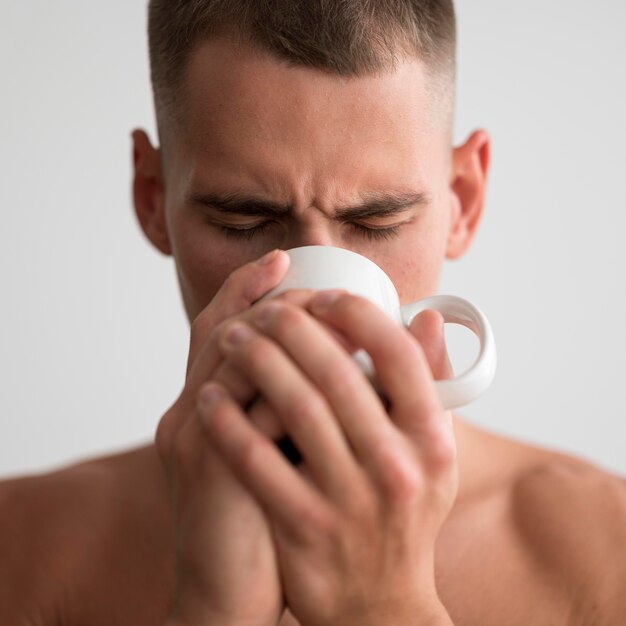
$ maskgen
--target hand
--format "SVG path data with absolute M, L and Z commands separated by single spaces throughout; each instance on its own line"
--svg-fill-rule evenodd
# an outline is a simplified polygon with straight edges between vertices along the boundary
M 181 625 L 210 624 L 246 626 L 273 626 L 278 623 L 284 605 L 278 569 L 269 527 L 260 507 L 215 453 L 204 435 L 194 406 L 199 387 L 220 368 L 222 357 L 215 345 L 215 331 L 223 321 L 248 310 L 255 301 L 280 282 L 288 266 L 288 257 L 283 253 L 269 254 L 268 262 L 245 265 L 232 274 L 212 301 L 193 322 L 185 387 L 178 399 L 161 420 L 156 437 L 157 449 L 167 472 L 171 488 L 173 512 L 176 526 L 177 576 L 175 597 L 169 624 Z
M 290 466 L 267 438 L 252 427 L 241 406 L 232 398 L 228 388 L 212 383 L 203 388 L 199 400 L 204 426 L 219 455 L 261 504 L 271 523 L 286 599 L 291 612 L 306 626 L 388 624 L 451 624 L 448 616 L 438 597 L 434 580 L 434 548 L 436 537 L 453 504 L 457 488 L 456 454 L 451 415 L 441 408 L 425 354 L 413 336 L 368 302 L 350 295 L 320 294 L 307 307 L 314 318 L 299 308 L 283 302 L 262 303 L 248 324 L 238 322 L 222 330 L 220 345 L 225 357 L 264 397 L 304 457 L 301 469 Z M 380 387 L 388 402 L 387 410 L 351 357 L 318 322 L 330 325 L 355 348 L 364 348 L 372 358 Z M 423 317 L 413 330 L 423 334 Z M 440 367 L 448 363 L 436 349 Z

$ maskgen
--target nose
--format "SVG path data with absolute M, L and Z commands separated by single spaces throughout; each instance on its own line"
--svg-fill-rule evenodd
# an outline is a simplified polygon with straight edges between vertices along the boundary
M 337 238 L 331 231 L 328 225 L 316 225 L 315 227 L 309 226 L 298 225 L 289 233 L 285 242 L 285 249 L 289 249 L 298 247 L 318 245 L 319 246 L 334 246 L 341 247 Z

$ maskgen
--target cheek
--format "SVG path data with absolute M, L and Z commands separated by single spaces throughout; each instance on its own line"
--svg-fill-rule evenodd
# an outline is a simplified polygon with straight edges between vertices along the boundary
M 445 233 L 441 230 L 441 225 L 424 223 L 396 247 L 393 255 L 389 256 L 380 264 L 392 280 L 398 293 L 402 305 L 419 299 L 433 295 L 437 292 L 445 251 Z
M 186 287 L 192 290 L 196 296 L 208 302 L 215 294 L 221 285 L 234 268 L 235 263 L 226 255 L 220 254 L 215 249 L 212 254 L 207 248 L 187 246 L 180 248 L 175 258 L 179 274 Z
M 432 295 L 436 291 L 439 275 L 438 269 L 430 256 L 424 254 L 423 249 L 412 254 L 405 255 L 401 262 L 389 269 L 388 273 L 398 292 L 401 305 Z
M 191 321 L 208 305 L 229 275 L 240 266 L 257 258 L 260 254 L 250 246 L 244 244 L 232 245 L 217 236 L 215 232 L 204 223 L 186 223 L 181 222 L 173 224 L 171 243 L 180 287 L 188 317 Z
M 227 259 L 219 255 L 213 257 L 204 250 L 198 250 L 188 246 L 180 246 L 174 253 L 177 274 L 183 299 L 189 320 L 193 320 L 212 299 L 231 271 L 231 265 Z

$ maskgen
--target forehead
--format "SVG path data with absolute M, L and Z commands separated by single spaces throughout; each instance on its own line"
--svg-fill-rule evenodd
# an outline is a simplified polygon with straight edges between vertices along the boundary
M 184 96 L 185 112 L 182 138 L 185 156 L 193 161 L 195 169 L 222 168 L 225 174 L 265 178 L 279 171 L 296 178 L 348 173 L 358 178 L 393 168 L 398 172 L 408 160 L 416 173 L 427 166 L 423 155 L 429 154 L 432 162 L 434 148 L 448 136 L 433 120 L 433 99 L 425 66 L 416 59 L 404 61 L 394 70 L 376 75 L 348 78 L 316 69 L 292 65 L 252 46 L 236 44 L 228 39 L 216 39 L 205 42 L 194 51 L 187 65 Z

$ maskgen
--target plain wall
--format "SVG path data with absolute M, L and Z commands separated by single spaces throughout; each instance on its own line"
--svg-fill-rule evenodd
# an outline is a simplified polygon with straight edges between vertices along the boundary
M 144 1 L 103 2 L 4 0 L 0 6 L 0 169 L 0 288 L 0 475 L 43 471 L 87 457 L 131 447 L 151 440 L 159 418 L 178 395 L 184 379 L 188 331 L 171 260 L 152 250 L 139 231 L 131 206 L 130 129 L 142 125 L 155 137 L 148 71 Z M 461 142 L 476 126 L 489 129 L 494 143 L 487 208 L 478 238 L 465 259 L 447 264 L 440 292 L 462 295 L 478 304 L 492 321 L 499 352 L 499 369 L 492 389 L 460 414 L 489 429 L 578 455 L 622 474 L 626 473 L 626 418 L 623 398 L 626 369 L 626 254 L 623 242 L 626 225 L 626 69 L 626 4 L 623 0 L 526 2 L 464 0 L 457 3 L 460 30 L 458 108 L 455 138 Z M 453 359 L 466 363 L 472 345 L 464 335 L 450 331 Z

